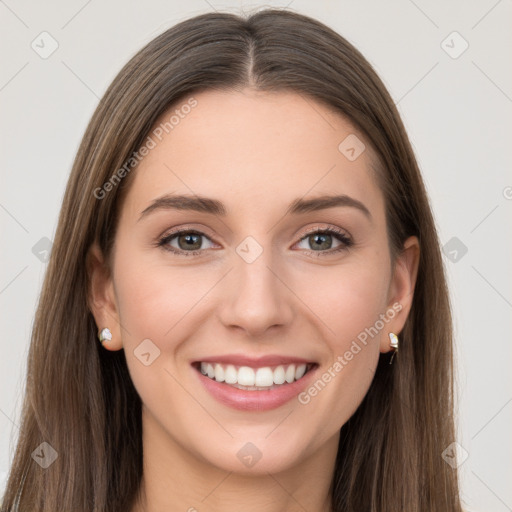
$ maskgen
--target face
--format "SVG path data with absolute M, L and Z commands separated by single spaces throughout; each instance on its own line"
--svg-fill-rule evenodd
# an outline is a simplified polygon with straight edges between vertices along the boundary
M 227 471 L 262 473 L 284 470 L 324 450 L 335 454 L 340 427 L 351 417 L 367 393 L 381 352 L 389 351 L 389 332 L 399 333 L 408 314 L 415 268 L 405 256 L 392 266 L 385 219 L 385 202 L 370 165 L 375 156 L 365 138 L 345 118 L 310 99 L 294 93 L 263 93 L 247 89 L 241 92 L 205 92 L 193 95 L 197 103 L 165 132 L 161 130 L 136 170 L 122 208 L 112 257 L 112 275 L 96 287 L 95 314 L 99 327 L 110 326 L 114 340 L 105 346 L 111 350 L 124 349 L 130 374 L 143 403 L 143 422 L 160 446 Z M 313 201 L 338 196 L 329 202 Z M 160 120 L 168 121 L 171 111 Z

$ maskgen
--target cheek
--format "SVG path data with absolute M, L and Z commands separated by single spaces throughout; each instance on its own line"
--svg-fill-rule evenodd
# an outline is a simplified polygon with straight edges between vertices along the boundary
M 144 404 L 152 411 L 163 411 L 162 404 L 172 404 L 176 408 L 190 406 L 190 398 L 183 390 L 179 383 L 183 376 L 176 364 L 176 359 L 181 343 L 184 331 L 193 329 L 198 324 L 194 320 L 195 307 L 213 284 L 215 275 L 205 281 L 205 276 L 189 269 L 166 266 L 149 261 L 143 257 L 120 261 L 116 265 L 116 294 L 120 319 L 124 329 L 122 333 L 123 343 L 127 363 L 132 380 Z M 197 421 L 201 421 L 200 410 L 190 412 L 198 415 Z M 144 353 L 149 353 L 148 360 L 144 362 Z
M 336 432 L 353 414 L 361 403 L 370 386 L 379 357 L 379 341 L 385 330 L 372 330 L 385 310 L 386 304 L 383 299 L 387 284 L 385 277 L 374 268 L 367 266 L 363 268 L 345 268 L 321 278 L 317 275 L 314 283 L 309 283 L 309 294 L 306 302 L 321 319 L 323 339 L 327 357 L 322 363 L 317 378 L 306 391 L 299 396 L 299 402 L 308 413 L 307 418 L 323 418 L 323 431 L 319 439 L 323 441 Z
M 197 304 L 208 288 L 199 273 L 195 273 L 189 269 L 164 267 L 160 265 L 148 264 L 148 262 L 127 261 L 119 264 L 116 274 L 117 285 L 116 290 L 121 320 L 129 333 L 127 338 L 130 343 L 135 343 L 140 337 L 153 339 L 160 345 L 165 340 L 172 339 L 171 331 Z M 122 340 L 125 341 L 125 333 Z
M 374 325 L 380 314 L 385 312 L 387 292 L 389 284 L 389 276 L 386 272 L 385 261 L 382 265 L 376 257 L 370 264 L 368 259 L 361 258 L 336 267 L 324 268 L 319 272 L 312 273 L 306 281 L 302 280 L 298 294 L 316 315 L 322 320 L 325 327 L 326 340 L 330 340 L 331 349 L 338 354 L 347 350 L 352 340 L 356 339 L 359 334 Z

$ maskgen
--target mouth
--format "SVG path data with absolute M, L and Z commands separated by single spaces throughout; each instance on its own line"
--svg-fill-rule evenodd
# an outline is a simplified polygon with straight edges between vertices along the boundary
M 262 366 L 258 367 L 244 366 L 214 362 L 199 361 L 192 364 L 192 366 L 203 375 L 214 381 L 230 386 L 234 388 L 249 391 L 266 391 L 291 384 L 300 380 L 309 372 L 318 365 L 315 363 L 294 363 L 271 366 Z
M 208 393 L 217 401 L 223 405 L 237 410 L 259 412 L 277 408 L 289 402 L 307 387 L 314 377 L 319 364 L 296 358 L 267 357 L 256 360 L 238 356 L 226 356 L 220 361 L 213 359 L 194 361 L 191 365 L 200 382 Z

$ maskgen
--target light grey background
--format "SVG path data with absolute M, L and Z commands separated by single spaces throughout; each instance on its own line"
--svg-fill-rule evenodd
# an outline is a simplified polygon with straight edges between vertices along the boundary
M 511 170 L 512 80 L 511 55 L 512 43 L 512 6 L 510 0 L 431 2 L 425 0 L 361 1 L 303 1 L 259 3 L 196 0 L 187 2 L 156 0 L 146 2 L 81 0 L 47 2 L 0 0 L 0 24 L 2 63 L 0 70 L 1 148 L 0 224 L 1 228 L 0 301 L 2 335 L 0 365 L 0 493 L 2 489 L 17 435 L 29 340 L 37 300 L 45 270 L 45 237 L 52 241 L 66 180 L 86 125 L 100 97 L 123 64 L 143 45 L 172 25 L 194 15 L 214 10 L 239 12 L 267 6 L 285 7 L 320 19 L 351 41 L 372 63 L 395 99 L 413 144 L 428 189 L 443 245 L 448 243 L 445 260 L 454 305 L 458 369 L 458 423 L 461 460 L 462 496 L 468 511 L 503 512 L 512 510 L 512 438 L 511 327 L 512 293 L 511 265 L 512 175 Z M 44 59 L 39 54 L 52 48 L 52 37 L 59 44 L 55 52 Z M 66 344 L 66 332 L 54 333 Z

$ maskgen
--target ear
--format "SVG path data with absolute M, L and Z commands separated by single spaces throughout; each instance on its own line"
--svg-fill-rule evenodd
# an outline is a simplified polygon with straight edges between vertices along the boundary
M 381 340 L 380 352 L 384 353 L 391 350 L 388 333 L 392 332 L 397 335 L 401 332 L 404 326 L 412 305 L 419 263 L 420 253 L 419 239 L 415 236 L 410 236 L 404 243 L 401 253 L 397 256 L 394 268 L 393 276 L 390 284 L 388 296 L 388 311 L 392 310 L 396 312 L 395 316 L 387 323 L 387 331 Z
M 103 341 L 103 347 L 108 350 L 115 351 L 123 348 L 121 337 L 121 332 L 114 288 L 111 273 L 106 263 L 101 250 L 96 242 L 89 249 L 87 254 L 86 263 L 88 278 L 88 305 L 95 319 L 99 334 L 99 332 L 106 327 L 112 332 L 112 339 Z

